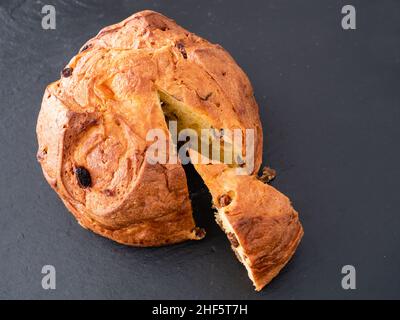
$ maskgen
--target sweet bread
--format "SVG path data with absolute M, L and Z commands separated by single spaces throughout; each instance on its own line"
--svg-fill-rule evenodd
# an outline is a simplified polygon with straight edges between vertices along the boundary
M 105 28 L 93 39 L 89 40 L 61 72 L 61 79 L 49 85 L 45 91 L 37 125 L 37 132 L 39 148 L 37 156 L 46 179 L 81 225 L 99 234 L 124 244 L 136 246 L 157 246 L 201 239 L 206 232 L 195 226 L 184 170 L 180 162 L 161 164 L 148 161 L 150 143 L 146 138 L 149 130 L 157 128 L 166 134 L 168 146 L 174 144 L 165 118 L 174 117 L 180 127 L 188 127 L 197 131 L 204 128 L 254 130 L 254 165 L 247 175 L 235 175 L 236 161 L 231 165 L 219 163 L 195 166 L 210 190 L 217 213 L 217 220 L 228 235 L 235 251 L 248 270 L 250 276 L 258 291 L 270 281 L 288 261 L 294 252 L 302 236 L 302 227 L 287 197 L 255 178 L 262 161 L 262 129 L 251 85 L 247 77 L 229 54 L 221 46 L 212 44 L 177 25 L 173 20 L 153 11 L 142 11 L 117 24 Z M 166 158 L 173 156 L 167 147 Z M 196 152 L 191 150 L 190 157 L 196 156 Z
M 288 198 L 271 186 L 262 182 L 253 175 L 238 175 L 233 168 L 221 163 L 212 165 L 200 164 L 195 164 L 196 171 L 200 174 L 211 193 L 214 206 L 216 210 L 215 216 L 218 224 L 224 230 L 239 261 L 246 267 L 249 276 L 257 290 L 261 290 L 264 286 L 272 280 L 290 259 L 294 253 L 303 235 L 303 230 L 298 218 L 298 214 L 292 207 Z M 197 163 L 200 155 L 191 150 L 191 155 Z

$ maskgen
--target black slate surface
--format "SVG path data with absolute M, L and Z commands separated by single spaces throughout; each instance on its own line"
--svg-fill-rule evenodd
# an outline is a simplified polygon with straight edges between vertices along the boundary
M 400 134 L 400 1 L 349 1 L 357 8 L 357 30 L 344 31 L 341 27 L 341 9 L 348 1 L 183 1 L 96 1 L 92 0 L 58 1 L 37 1 L 1 0 L 0 6 L 0 298 L 178 298 L 274 299 L 341 298 L 400 298 L 400 198 L 399 194 L 400 168 L 399 138 Z M 254 291 L 243 267 L 236 260 L 223 233 L 215 225 L 206 192 L 192 194 L 197 221 L 209 232 L 203 241 L 153 249 L 141 249 L 124 247 L 86 231 L 77 224 L 45 181 L 35 157 L 37 145 L 35 134 L 36 119 L 45 85 L 59 77 L 59 72 L 85 41 L 104 26 L 117 22 L 135 12 L 146 8 L 160 11 L 192 31 L 226 48 L 249 75 L 259 104 L 265 133 L 264 162 L 279 171 L 273 185 L 291 197 L 304 225 L 305 236 L 293 260 L 269 286 L 260 293 Z M 41 267 L 47 264 L 55 265 L 57 272 L 57 290 L 47 292 L 41 288 Z M 54 4 L 57 11 L 57 29 L 46 31 L 41 28 L 41 7 L 46 4 Z M 355 265 L 357 272 L 357 289 L 344 291 L 341 286 L 341 267 L 347 264 Z

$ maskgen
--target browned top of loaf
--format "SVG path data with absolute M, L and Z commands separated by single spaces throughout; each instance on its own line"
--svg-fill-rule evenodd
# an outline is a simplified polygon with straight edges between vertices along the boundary
M 215 128 L 236 129 L 255 129 L 255 172 L 260 168 L 262 153 L 262 130 L 257 105 L 250 82 L 246 75 L 230 55 L 219 45 L 212 44 L 179 26 L 172 20 L 156 12 L 147 10 L 135 14 L 121 22 L 105 28 L 83 46 L 80 54 L 73 58 L 69 65 L 74 68 L 72 79 L 62 79 L 60 96 L 65 96 L 69 102 L 77 101 L 80 109 L 104 104 L 101 97 L 91 94 L 91 89 L 108 98 L 112 97 L 116 101 L 123 101 L 128 96 L 143 99 L 147 99 L 151 90 L 163 90 L 176 98 L 207 118 Z M 140 112 L 146 114 L 146 109 L 142 108 Z
M 192 231 L 194 227 L 183 168 L 179 165 L 150 165 L 145 162 L 148 145 L 145 138 L 149 128 L 159 128 L 168 132 L 159 103 L 158 90 L 165 91 L 207 118 L 215 128 L 256 129 L 255 160 L 255 172 L 260 167 L 262 152 L 262 132 L 257 107 L 249 80 L 228 53 L 218 45 L 212 44 L 177 25 L 173 20 L 153 11 L 142 11 L 117 24 L 105 28 L 95 37 L 87 42 L 66 67 L 60 80 L 48 86 L 43 101 L 37 128 L 39 147 L 38 157 L 48 181 L 82 225 L 119 242 L 136 245 L 157 245 L 181 241 L 196 237 Z M 78 165 L 87 168 L 91 174 L 92 186 L 83 190 L 77 183 L 73 169 Z

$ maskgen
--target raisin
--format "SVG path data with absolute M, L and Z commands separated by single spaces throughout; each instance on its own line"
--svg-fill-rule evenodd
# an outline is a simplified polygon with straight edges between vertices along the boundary
M 38 152 L 37 155 L 37 160 L 40 161 L 44 160 L 47 154 L 47 148 L 44 148 L 44 149 Z
M 187 54 L 184 44 L 182 42 L 178 42 L 177 45 L 178 50 L 179 50 L 182 55 L 184 59 L 187 59 Z
M 259 180 L 265 183 L 268 183 L 273 180 L 276 176 L 276 171 L 273 169 L 269 167 L 264 167 L 262 171 L 262 175 L 257 177 Z
M 88 170 L 86 168 L 82 167 L 78 167 L 76 168 L 75 169 L 75 173 L 77 180 L 79 184 L 82 188 L 86 188 L 90 187 L 92 183 L 90 174 Z
M 115 195 L 115 194 L 114 190 L 106 189 L 105 188 L 104 193 L 105 195 L 111 197 Z
M 85 51 L 91 47 L 91 45 L 89 44 L 84 45 L 81 49 L 80 52 L 81 53 Z
M 73 71 L 73 68 L 67 67 L 63 69 L 61 73 L 63 77 L 67 78 L 71 76 Z
M 198 239 L 200 239 L 204 238 L 204 237 L 206 233 L 204 229 L 203 228 L 199 228 L 197 226 L 194 230 L 195 234 Z
M 226 195 L 222 195 L 219 199 L 219 205 L 222 207 L 228 206 L 232 201 L 231 197 L 229 195 L 225 194 Z
M 236 248 L 239 246 L 239 243 L 236 236 L 232 233 L 230 232 L 226 234 L 228 235 L 227 236 L 233 247 Z

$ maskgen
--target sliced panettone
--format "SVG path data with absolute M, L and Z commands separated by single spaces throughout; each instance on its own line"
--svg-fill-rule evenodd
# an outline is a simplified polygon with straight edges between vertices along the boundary
M 290 259 L 294 253 L 303 235 L 303 230 L 298 218 L 298 214 L 293 208 L 288 198 L 271 186 L 262 182 L 252 175 L 239 175 L 235 168 L 231 168 L 224 164 L 201 164 L 207 161 L 200 162 L 200 155 L 192 150 L 190 152 L 197 171 L 201 176 L 211 193 L 214 207 L 216 208 L 216 221 L 226 234 L 236 255 L 246 268 L 249 276 L 257 290 L 261 289 L 274 278 Z
M 117 24 L 105 28 L 96 36 L 87 42 L 61 73 L 61 79 L 49 85 L 45 92 L 37 125 L 39 148 L 37 156 L 46 179 L 81 225 L 99 234 L 124 244 L 138 246 L 158 246 L 204 237 L 204 231 L 195 227 L 184 170 L 180 162 L 156 163 L 150 161 L 153 141 L 147 140 L 149 131 L 157 129 L 164 133 L 168 147 L 165 151 L 166 160 L 172 157 L 169 146 L 175 143 L 165 119 L 177 120 L 179 129 L 191 128 L 201 136 L 201 129 L 212 129 L 220 134 L 209 134 L 205 139 L 218 142 L 222 149 L 217 148 L 216 157 L 231 155 L 234 161 L 228 165 L 217 162 L 212 152 L 213 165 L 194 165 L 211 191 L 217 211 L 217 221 L 226 232 L 238 257 L 244 263 L 258 291 L 271 280 L 291 257 L 302 236 L 302 230 L 297 214 L 286 197 L 273 188 L 255 179 L 262 160 L 262 130 L 257 105 L 249 79 L 232 58 L 221 46 L 212 44 L 177 25 L 173 20 L 153 11 L 142 11 Z M 239 130 L 245 136 L 248 130 L 253 132 L 251 153 L 246 150 L 247 138 L 232 141 L 223 132 L 227 130 Z M 238 175 L 236 170 L 244 163 L 247 172 Z M 204 154 L 207 147 L 202 147 L 199 151 Z M 236 146 L 244 147 L 238 152 Z
M 226 51 L 189 32 L 176 24 L 173 20 L 153 11 L 142 11 L 117 24 L 105 28 L 95 37 L 87 42 L 61 73 L 61 79 L 49 85 L 44 95 L 37 125 L 37 133 L 39 145 L 38 158 L 47 180 L 82 226 L 121 243 L 138 246 L 154 246 L 174 243 L 190 239 L 200 239 L 204 234 L 195 227 L 183 169 L 180 163 L 152 164 L 148 162 L 150 142 L 146 138 L 150 129 L 162 129 L 170 137 L 160 100 L 167 91 L 169 99 L 191 108 L 185 113 L 195 113 L 215 128 L 253 128 L 257 133 L 255 171 L 261 162 L 262 137 L 257 105 L 252 94 L 251 86 L 246 76 Z

